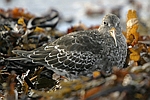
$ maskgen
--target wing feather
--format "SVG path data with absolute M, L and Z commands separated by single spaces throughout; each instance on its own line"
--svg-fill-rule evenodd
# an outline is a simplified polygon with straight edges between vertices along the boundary
M 36 49 L 32 51 L 14 50 L 13 53 L 15 53 L 22 57 L 25 57 L 32 61 L 34 63 L 38 63 L 46 65 L 46 67 L 55 71 L 59 71 L 61 70 L 65 72 L 78 74 L 88 70 L 94 65 L 95 59 L 91 59 L 95 57 L 96 57 L 95 52 L 95 51 L 99 51 L 93 46 L 95 42 L 92 37 L 89 37 L 87 33 L 86 35 L 85 32 L 79 32 L 81 33 L 76 32 L 62 37 L 58 39 L 52 43 L 50 43 L 45 46 Z M 91 32 L 90 34 L 92 34 Z

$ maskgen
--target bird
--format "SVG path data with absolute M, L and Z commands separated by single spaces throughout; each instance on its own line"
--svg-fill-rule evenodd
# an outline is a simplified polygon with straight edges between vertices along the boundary
M 96 71 L 103 71 L 107 73 L 111 73 L 112 71 L 112 67 L 116 66 L 119 68 L 123 68 L 126 59 L 127 53 L 127 48 L 126 39 L 122 33 L 121 30 L 120 19 L 114 14 L 109 14 L 105 15 L 99 28 L 98 29 L 88 30 L 84 30 L 70 33 L 61 37 L 56 40 L 52 42 L 35 49 L 31 51 L 19 50 L 13 50 L 12 52 L 17 55 L 18 55 L 15 59 L 11 58 L 9 59 L 18 60 L 25 60 L 30 61 L 33 63 L 44 65 L 47 69 L 49 69 L 53 71 L 57 74 L 63 76 L 64 76 L 70 79 L 75 79 L 81 76 L 86 76 L 91 77 L 93 72 Z

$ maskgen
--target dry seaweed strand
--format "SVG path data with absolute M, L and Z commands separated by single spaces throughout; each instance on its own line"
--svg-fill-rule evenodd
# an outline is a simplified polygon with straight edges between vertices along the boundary
M 11 13 L 13 18 L 26 17 L 24 18 L 30 19 L 34 17 L 34 15 L 32 15 L 29 13 L 25 13 L 25 10 L 23 8 L 19 8 L 17 7 L 15 8 L 11 11 Z
M 26 12 L 26 10 L 22 8 L 16 7 L 13 9 L 7 9 L 9 10 L 0 9 L 0 14 L 1 14 L 8 17 L 9 19 L 9 17 L 15 19 L 22 17 L 23 17 L 28 20 L 36 16 L 28 12 Z
M 137 32 L 139 24 L 138 22 L 138 18 L 135 10 L 129 10 L 127 14 L 127 23 L 126 21 L 127 31 L 122 33 L 126 36 L 127 42 L 127 43 L 129 47 L 128 51 L 129 55 L 128 56 L 130 57 L 127 57 L 128 62 L 126 63 L 129 63 L 129 61 L 133 60 L 134 62 L 133 66 L 134 65 L 138 65 L 137 62 L 138 61 L 140 60 L 140 54 L 143 48 L 142 46 L 137 45 L 138 43 L 139 37 L 139 33 Z
M 138 42 L 139 37 L 139 33 L 137 32 L 139 24 L 138 22 L 138 18 L 135 10 L 129 10 L 127 16 L 127 23 L 126 21 L 127 28 L 127 32 L 126 36 L 127 40 L 127 43 L 133 46 Z

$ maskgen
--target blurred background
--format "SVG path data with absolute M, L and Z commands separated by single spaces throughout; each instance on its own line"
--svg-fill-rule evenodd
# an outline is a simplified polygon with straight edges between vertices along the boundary
M 145 25 L 149 27 L 150 26 L 148 22 L 148 21 L 150 18 L 150 0 L 111 0 L 111 3 L 110 0 L 43 0 L 1 0 L 0 4 L 0 8 L 5 9 L 5 10 L 12 9 L 16 7 L 20 7 L 25 9 L 25 11 L 26 11 L 33 14 L 37 16 L 41 16 L 44 14 L 48 13 L 50 9 L 54 9 L 58 11 L 61 15 L 62 18 L 66 20 L 70 20 L 71 23 L 66 23 L 60 24 L 57 26 L 60 30 L 65 31 L 69 27 L 76 24 L 81 23 L 85 24 L 86 26 L 99 25 L 101 22 L 103 16 L 108 13 L 113 13 L 119 16 L 121 20 L 121 21 L 123 24 L 126 20 L 126 16 L 127 12 L 129 9 L 133 9 L 136 10 L 140 19 Z

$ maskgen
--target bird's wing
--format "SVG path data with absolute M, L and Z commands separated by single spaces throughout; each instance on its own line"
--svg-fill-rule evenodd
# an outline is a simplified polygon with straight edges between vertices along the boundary
M 95 37 L 91 37 L 92 35 L 92 30 L 90 34 L 89 32 L 90 36 L 83 31 L 84 32 L 78 32 L 72 33 L 68 35 L 62 37 L 44 47 L 39 48 L 32 51 L 28 51 L 16 50 L 12 51 L 20 56 L 25 57 L 32 60 L 33 63 L 38 63 L 42 64 L 47 65 L 48 68 L 53 69 L 59 70 L 63 70 L 74 73 L 75 71 L 82 72 L 85 70 L 88 70 L 93 67 L 92 66 L 94 63 L 96 59 L 96 52 L 98 52 L 97 42 L 93 39 Z
M 92 31 L 86 31 L 76 32 L 65 36 L 58 39 L 54 42 L 52 43 L 55 45 L 62 45 L 67 47 L 66 50 L 69 51 L 89 51 L 95 53 L 95 50 L 99 50 L 98 49 L 100 45 L 100 43 L 95 39 L 98 37 L 97 34 L 93 34 L 98 32 L 99 31 L 90 30 Z

